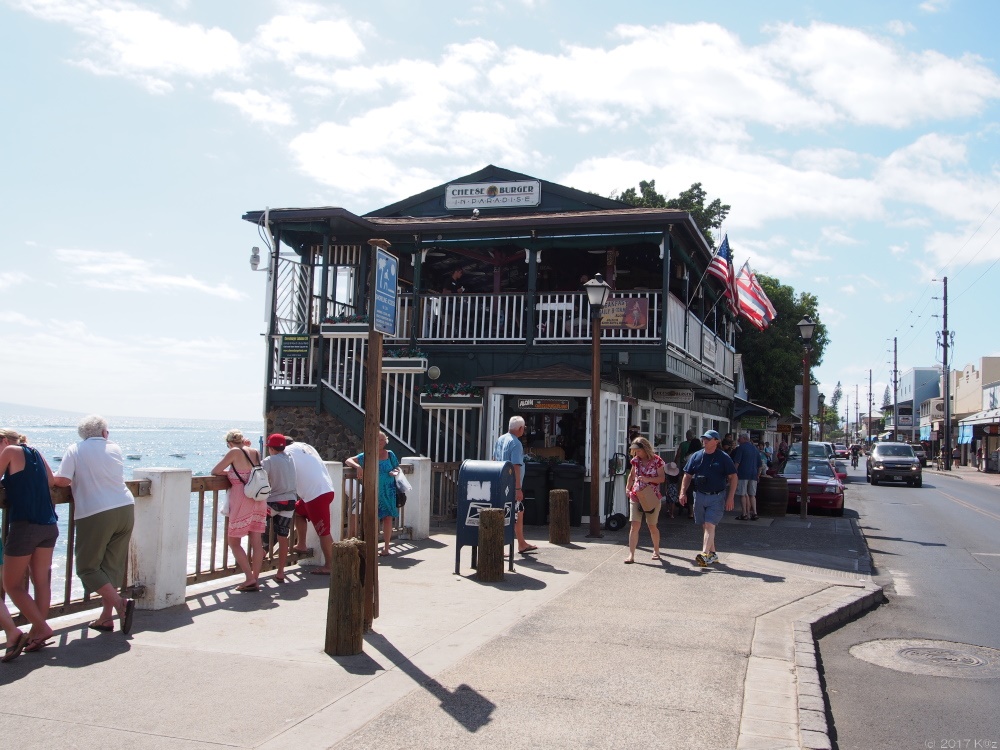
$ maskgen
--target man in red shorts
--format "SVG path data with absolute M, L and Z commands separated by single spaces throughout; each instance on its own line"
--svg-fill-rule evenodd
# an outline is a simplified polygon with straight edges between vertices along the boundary
M 311 573 L 319 575 L 329 575 L 332 552 L 331 519 L 330 506 L 334 498 L 334 488 L 327 469 L 317 451 L 310 445 L 300 442 L 296 442 L 286 437 L 285 453 L 291 458 L 295 469 L 295 482 L 298 499 L 295 506 L 294 522 L 299 545 L 292 550 L 300 553 L 306 551 L 303 547 L 307 529 L 307 520 L 312 523 L 318 535 L 325 562 L 324 567 L 312 569 Z

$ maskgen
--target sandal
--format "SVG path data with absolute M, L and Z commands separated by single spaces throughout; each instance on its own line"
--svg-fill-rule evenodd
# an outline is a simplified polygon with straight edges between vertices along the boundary
M 51 645 L 53 642 L 46 637 L 41 639 L 29 639 L 26 646 L 23 649 L 25 653 L 36 652 L 47 646 Z
M 7 663 L 18 657 L 29 643 L 30 639 L 29 634 L 21 632 L 13 645 L 6 646 L 4 656 L 0 658 L 0 663 Z
M 243 584 L 235 587 L 235 591 L 243 593 L 248 592 L 259 592 L 259 586 L 256 582 L 251 584 Z
M 113 632 L 114 626 L 112 621 L 106 622 L 101 622 L 96 620 L 89 623 L 87 628 L 102 632 Z

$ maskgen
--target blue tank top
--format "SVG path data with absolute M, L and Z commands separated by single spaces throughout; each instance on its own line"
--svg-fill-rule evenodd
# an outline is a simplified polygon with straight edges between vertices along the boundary
M 57 516 L 51 498 L 45 466 L 40 454 L 35 449 L 25 446 L 21 446 L 24 453 L 25 466 L 23 470 L 14 474 L 6 473 L 1 481 L 6 491 L 8 515 L 11 522 L 26 522 L 42 525 L 49 525 L 57 523 Z

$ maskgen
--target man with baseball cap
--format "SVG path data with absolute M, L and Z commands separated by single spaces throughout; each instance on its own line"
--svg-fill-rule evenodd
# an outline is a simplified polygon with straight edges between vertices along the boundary
M 285 582 L 285 568 L 289 546 L 289 536 L 297 498 L 295 469 L 291 458 L 286 452 L 286 438 L 283 434 L 275 433 L 269 436 L 266 442 L 268 455 L 260 462 L 267 475 L 271 490 L 267 503 L 268 507 L 267 525 L 263 538 L 265 549 L 269 549 L 270 528 L 274 529 L 278 547 L 278 563 L 275 581 Z
M 689 486 L 694 485 L 694 521 L 703 525 L 703 551 L 694 558 L 698 565 L 704 567 L 711 563 L 718 562 L 715 543 L 715 529 L 722 519 L 725 511 L 733 511 L 737 483 L 736 468 L 731 458 L 719 448 L 721 440 L 719 433 L 714 430 L 708 430 L 702 436 L 703 448 L 691 455 L 685 466 L 679 498 L 681 504 L 686 506 Z
M 304 547 L 308 522 L 312 522 L 320 541 L 325 563 L 323 567 L 314 568 L 311 572 L 318 575 L 329 575 L 333 548 L 330 506 L 334 498 L 334 488 L 327 469 L 321 457 L 314 447 L 305 443 L 296 441 L 286 436 L 286 454 L 290 456 L 295 468 L 295 482 L 298 499 L 294 510 L 294 525 L 300 546 L 292 549 L 296 552 L 307 551 Z

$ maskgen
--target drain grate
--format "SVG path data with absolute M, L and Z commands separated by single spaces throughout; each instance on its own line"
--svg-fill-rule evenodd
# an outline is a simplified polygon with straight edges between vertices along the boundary
M 977 656 L 967 650 L 960 650 L 945 648 L 913 647 L 907 647 L 898 650 L 898 655 L 905 659 L 922 664 L 931 664 L 937 666 L 960 668 L 973 668 L 989 665 L 988 661 Z
M 857 658 L 879 666 L 910 674 L 975 679 L 991 679 L 1000 678 L 1000 650 L 968 644 L 922 639 L 885 639 L 858 644 L 850 649 L 850 653 Z

